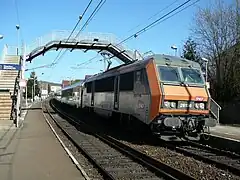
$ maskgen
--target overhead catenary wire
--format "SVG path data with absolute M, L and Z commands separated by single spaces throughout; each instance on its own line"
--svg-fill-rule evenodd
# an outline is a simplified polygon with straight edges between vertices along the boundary
M 139 36 L 137 35 L 148 30 L 149 28 L 150 30 L 150 27 L 157 23 L 166 17 L 182 7 L 191 1 L 192 0 L 188 0 L 186 1 L 175 8 L 169 12 L 165 14 L 156 20 L 146 26 L 135 33 L 126 38 L 119 43 L 118 42 L 117 46 L 125 42 L 134 37 L 135 37 Z
M 80 66 L 90 62 L 98 57 L 99 54 L 97 54 L 97 55 L 91 58 L 90 59 L 79 64 L 76 65 L 79 66 Z
M 195 1 L 182 9 L 176 12 L 170 16 L 169 16 L 164 19 L 161 20 L 163 21 L 160 21 L 155 24 L 148 29 L 148 30 L 154 27 L 160 23 L 161 23 L 172 17 L 186 9 L 200 1 L 201 0 L 197 0 Z M 147 31 L 142 31 L 142 32 L 137 35 L 139 35 Z
M 179 9 L 190 2 L 192 0 L 188 0 L 186 1 L 175 8 L 169 12 L 165 14 L 159 18 L 143 28 L 132 35 L 126 38 L 118 43 L 117 46 L 121 44 L 134 37 L 136 37 L 150 29 L 163 22 L 170 18 L 186 9 L 195 4 L 199 1 L 201 0 L 196 0 L 196 1 L 190 4 L 182 9 L 178 11 L 177 10 Z M 173 12 L 177 11 L 176 13 L 172 14 Z M 92 61 L 90 60 L 92 59 L 88 60 L 88 61 Z M 173 14 L 170 16 L 168 15 Z M 168 8 L 170 6 L 169 4 Z M 173 4 L 172 2 L 171 4 Z M 175 4 L 175 1 L 174 2 Z
M 101 0 L 98 4 L 97 6 L 87 20 L 83 26 L 75 37 L 76 40 L 77 37 L 84 28 L 89 24 L 92 19 L 102 7 L 103 5 L 106 1 L 107 0 L 104 0 L 104 3 L 103 0 Z M 52 68 L 55 64 L 59 63 L 59 61 L 67 51 L 67 48 L 64 53 L 60 56 L 57 57 L 51 64 Z M 89 7 L 88 5 L 86 9 Z M 85 10 L 84 12 L 86 12 Z
M 107 0 L 104 0 L 104 3 L 103 0 L 101 0 L 98 4 L 97 6 L 91 14 L 87 20 L 79 31 L 77 35 L 76 35 L 74 39 L 76 39 L 83 30 L 89 23 L 91 20 L 96 14 L 100 9 L 102 6 L 106 1 Z M 57 57 L 53 65 L 56 65 L 61 59 L 67 51 L 67 48 L 60 57 L 59 56 L 57 60 Z
M 151 19 L 159 14 L 170 7 L 178 1 L 180 0 L 174 0 L 174 1 L 162 9 L 151 16 L 150 16 L 146 21 L 152 20 Z M 145 23 L 139 23 L 138 25 L 132 28 L 128 31 L 127 32 L 127 33 L 132 31 L 133 30 L 137 28 L 143 24 Z
M 68 41 L 72 35 L 73 33 L 76 29 L 79 24 L 87 11 L 91 4 L 93 0 L 90 0 L 82 15 L 80 15 L 77 23 L 76 24 L 68 37 L 66 42 L 68 42 Z M 53 60 L 52 65 L 57 64 L 54 62 L 58 61 L 58 60 L 63 49 L 61 49 L 54 61 Z M 64 50 L 66 51 L 62 54 L 66 53 L 67 50 Z
M 196 1 L 184 8 L 180 10 L 173 14 L 172 14 L 174 12 L 182 7 L 191 1 L 192 0 L 187 0 L 189 1 L 186 1 L 180 5 L 164 15 L 159 18 L 145 27 L 138 31 L 132 35 L 126 38 L 116 45 L 119 45 L 134 37 L 136 37 L 141 34 L 152 28 L 160 23 L 164 22 L 165 21 L 170 18 L 186 9 L 201 0 L 198 0 Z M 87 62 L 91 60 L 92 58 L 89 60 L 85 62 Z M 84 24 L 87 24 L 87 20 L 86 23 Z M 171 14 L 173 15 L 169 16 Z M 168 16 L 170 17 L 167 17 Z
M 75 36 L 75 40 L 84 29 L 91 21 L 92 19 L 102 7 L 105 3 L 107 1 L 105 0 L 104 1 L 103 3 L 103 0 L 101 0 L 96 7 L 87 20 L 79 31 L 77 35 Z
M 21 23 L 20 21 L 19 10 L 17 2 L 17 0 L 14 0 L 15 11 L 16 11 L 17 22 L 20 27 L 19 31 L 20 29 L 20 33 L 21 39 L 23 41 L 24 38 L 23 35 Z
M 103 60 L 105 59 L 97 59 L 96 58 L 98 57 L 96 56 L 82 63 L 77 65 L 78 66 L 70 67 L 73 69 L 79 69 L 85 65 L 85 66 L 92 62 L 97 62 Z M 96 59 L 97 60 L 93 61 L 95 59 Z
M 84 10 L 83 14 L 79 16 L 78 22 L 76 23 L 73 29 L 67 39 L 67 43 L 68 41 L 74 32 L 84 16 L 89 8 L 93 0 L 90 0 L 87 6 Z M 31 70 L 47 67 L 51 67 L 56 64 L 57 59 L 58 60 L 63 49 L 62 48 L 56 57 L 52 62 L 52 63 L 37 67 L 31 68 L 27 69 L 29 70 Z M 64 53 L 67 51 L 66 49 Z

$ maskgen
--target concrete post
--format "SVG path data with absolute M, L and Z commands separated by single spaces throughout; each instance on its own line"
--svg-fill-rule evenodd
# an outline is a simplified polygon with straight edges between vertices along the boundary
M 27 51 L 26 46 L 27 45 L 23 44 L 23 49 L 22 53 L 23 51 L 22 58 L 23 56 L 22 61 L 22 79 L 25 79 L 25 75 L 26 63 L 26 49 Z M 27 99 L 27 80 L 26 83 L 25 92 L 25 96 L 26 100 L 25 98 L 26 108 L 28 106 Z
M 16 127 L 19 127 L 19 123 L 20 115 L 19 117 L 20 111 L 20 100 L 21 96 L 19 95 L 21 95 L 19 90 L 21 89 L 18 89 L 17 98 L 17 102 L 16 113 L 17 111 L 16 116 L 17 116 L 16 119 Z
M 27 90 L 27 86 L 26 85 L 25 92 L 25 106 L 27 107 L 28 106 L 27 97 L 27 92 L 28 94 Z

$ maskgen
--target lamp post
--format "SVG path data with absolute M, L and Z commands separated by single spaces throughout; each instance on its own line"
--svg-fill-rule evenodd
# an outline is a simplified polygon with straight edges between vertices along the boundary
M 171 50 L 172 48 L 175 52 L 175 56 L 177 56 L 177 48 L 174 44 L 172 47 L 171 45 Z
M 27 82 L 29 81 L 26 81 L 25 96 L 25 106 L 28 107 L 27 98 Z
M 16 25 L 17 33 L 17 56 L 19 53 L 19 33 L 20 25 Z
M 32 79 L 33 80 L 32 93 L 32 99 L 34 102 L 35 98 L 35 86 L 38 84 L 35 84 L 35 81 L 36 77 L 34 76 L 33 78 L 29 78 L 30 81 Z
M 208 73 L 207 75 L 208 67 L 208 59 L 204 58 L 201 59 L 205 62 L 205 80 L 207 83 L 207 77 Z

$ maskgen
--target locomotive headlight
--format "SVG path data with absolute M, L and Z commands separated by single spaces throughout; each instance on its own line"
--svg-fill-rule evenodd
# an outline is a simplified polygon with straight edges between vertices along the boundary
M 164 106 L 168 108 L 169 106 L 170 108 L 170 102 L 168 101 L 164 101 Z
M 205 109 L 205 104 L 204 103 L 200 103 L 199 105 L 200 109 Z
M 204 109 L 205 108 L 205 104 L 203 103 L 195 103 L 195 105 L 194 105 L 196 109 Z
M 176 103 L 175 102 L 171 102 L 170 104 L 171 108 L 175 108 L 176 107 Z
M 166 101 L 164 101 L 164 107 L 169 108 L 176 108 L 176 102 Z
M 199 103 L 195 103 L 195 105 L 194 105 L 196 109 L 199 109 Z

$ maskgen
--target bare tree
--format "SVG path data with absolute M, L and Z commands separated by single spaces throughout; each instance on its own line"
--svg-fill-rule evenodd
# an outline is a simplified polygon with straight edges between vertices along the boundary
M 209 60 L 209 67 L 208 72 L 210 80 L 213 85 L 215 90 L 213 94 L 217 99 L 226 100 L 231 97 L 232 99 L 240 89 L 239 77 L 240 73 L 238 73 L 239 69 L 239 58 L 237 58 L 239 53 L 237 47 L 239 20 L 238 8 L 234 0 L 230 5 L 225 3 L 221 0 L 215 0 L 212 5 L 211 3 L 207 8 L 199 9 L 195 16 L 194 20 L 195 24 L 192 30 L 193 34 L 198 45 L 201 49 L 201 55 L 207 57 Z

